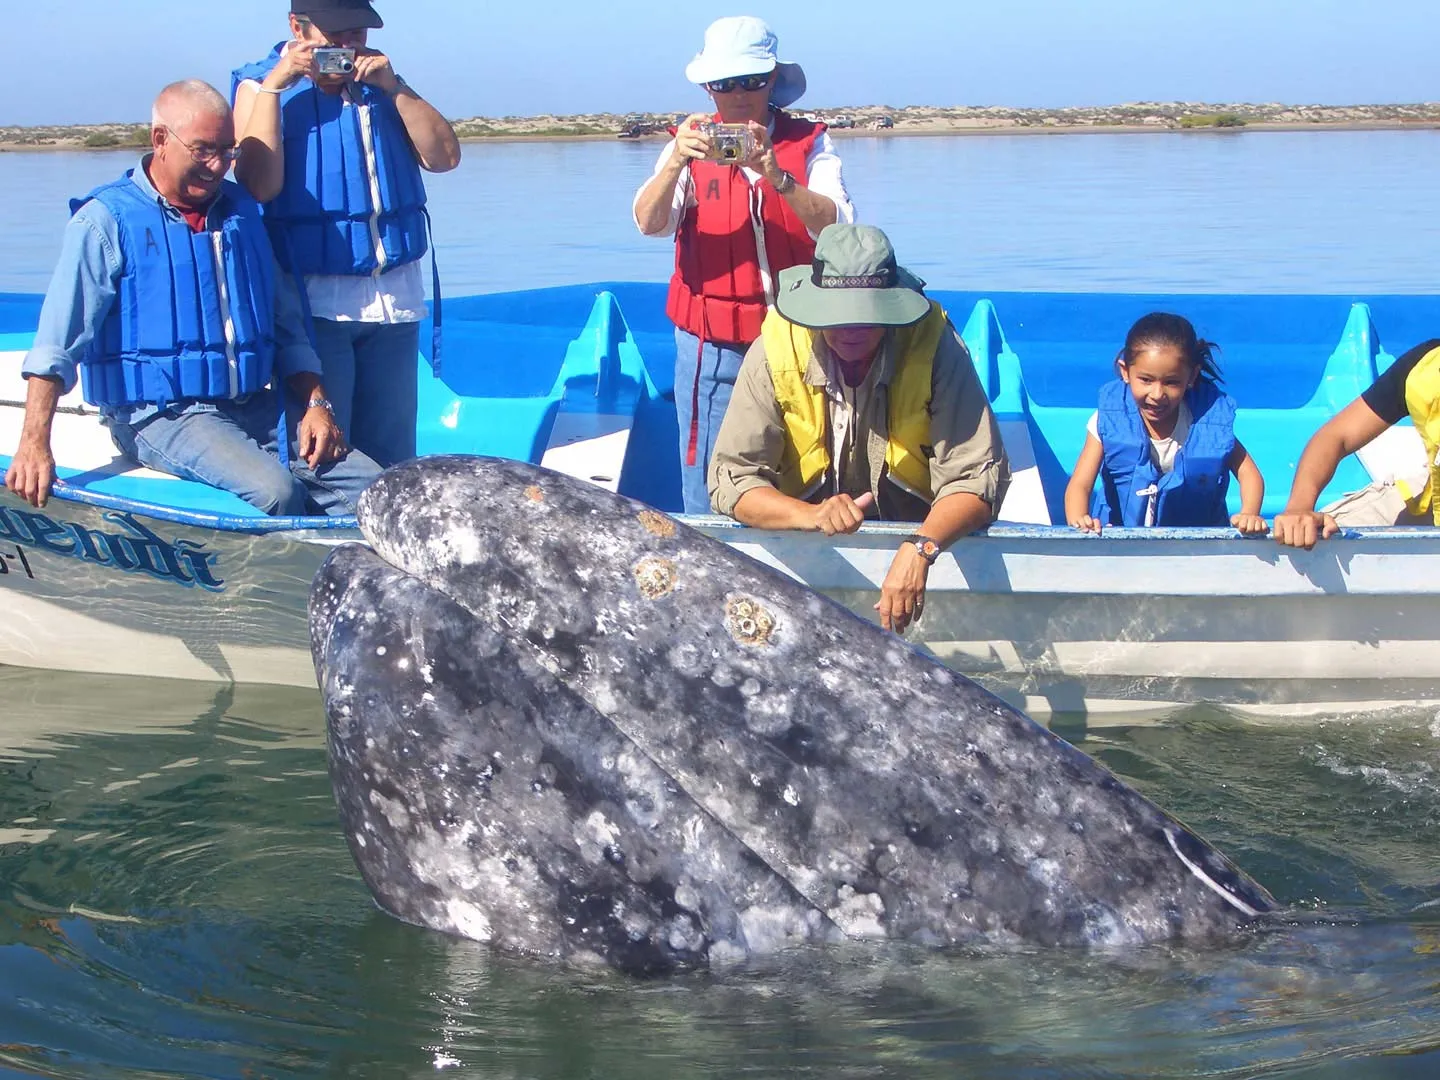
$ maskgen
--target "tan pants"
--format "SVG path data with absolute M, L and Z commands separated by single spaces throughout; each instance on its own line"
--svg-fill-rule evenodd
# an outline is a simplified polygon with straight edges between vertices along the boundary
M 1407 504 L 1392 480 L 1374 482 L 1366 487 L 1346 494 L 1319 512 L 1331 515 L 1339 526 L 1346 527 L 1414 525 L 1432 525 L 1433 520 L 1410 513 Z M 1422 477 L 1412 490 L 1420 490 L 1426 481 Z

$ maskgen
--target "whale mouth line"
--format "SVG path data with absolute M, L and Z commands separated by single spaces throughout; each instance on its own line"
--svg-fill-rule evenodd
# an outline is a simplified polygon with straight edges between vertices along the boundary
M 1218 883 L 1201 867 L 1182 852 L 1175 839 L 1172 828 L 1164 828 L 1164 835 L 1171 850 L 1187 869 L 1204 885 L 1247 917 L 1258 918 L 1262 913 L 1233 894 Z

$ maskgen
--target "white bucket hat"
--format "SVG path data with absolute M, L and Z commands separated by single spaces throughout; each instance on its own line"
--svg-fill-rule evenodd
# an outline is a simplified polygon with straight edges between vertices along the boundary
M 685 75 L 690 82 L 702 85 L 723 79 L 777 72 L 771 88 L 770 102 L 778 107 L 786 107 L 801 97 L 806 89 L 806 80 L 800 64 L 777 60 L 777 38 L 764 21 L 751 15 L 719 18 L 706 29 L 702 51 L 687 65 Z

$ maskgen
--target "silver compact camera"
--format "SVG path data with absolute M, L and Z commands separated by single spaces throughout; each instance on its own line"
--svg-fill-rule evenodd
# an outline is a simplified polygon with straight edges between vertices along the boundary
M 748 125 L 708 122 L 699 129 L 711 139 L 711 147 L 706 159 L 725 164 L 737 165 L 749 158 L 755 149 L 755 142 Z
M 313 50 L 313 58 L 319 75 L 348 75 L 354 71 L 356 50 L 352 48 L 334 47 L 321 47 Z

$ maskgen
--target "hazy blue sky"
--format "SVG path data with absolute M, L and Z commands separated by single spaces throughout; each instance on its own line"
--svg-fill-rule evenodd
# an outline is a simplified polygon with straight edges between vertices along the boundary
M 775 0 L 753 5 L 635 0 L 550 0 L 502 4 L 475 0 L 375 0 L 389 24 L 371 42 L 391 54 L 397 70 L 449 116 L 689 109 L 704 100 L 682 77 L 711 18 L 747 12 L 766 17 L 780 38 L 782 57 L 804 64 L 811 88 L 802 103 L 814 107 L 863 104 L 982 104 L 1057 106 L 1165 99 L 1339 104 L 1440 100 L 1434 55 L 1440 21 L 1434 0 L 910 0 L 902 3 L 849 0 Z M 10 46 L 0 74 L 0 125 L 143 120 L 156 89 L 172 79 L 198 75 L 228 91 L 228 71 L 265 53 L 285 32 L 285 0 L 70 0 L 66 3 L 8 1 L 4 20 Z

